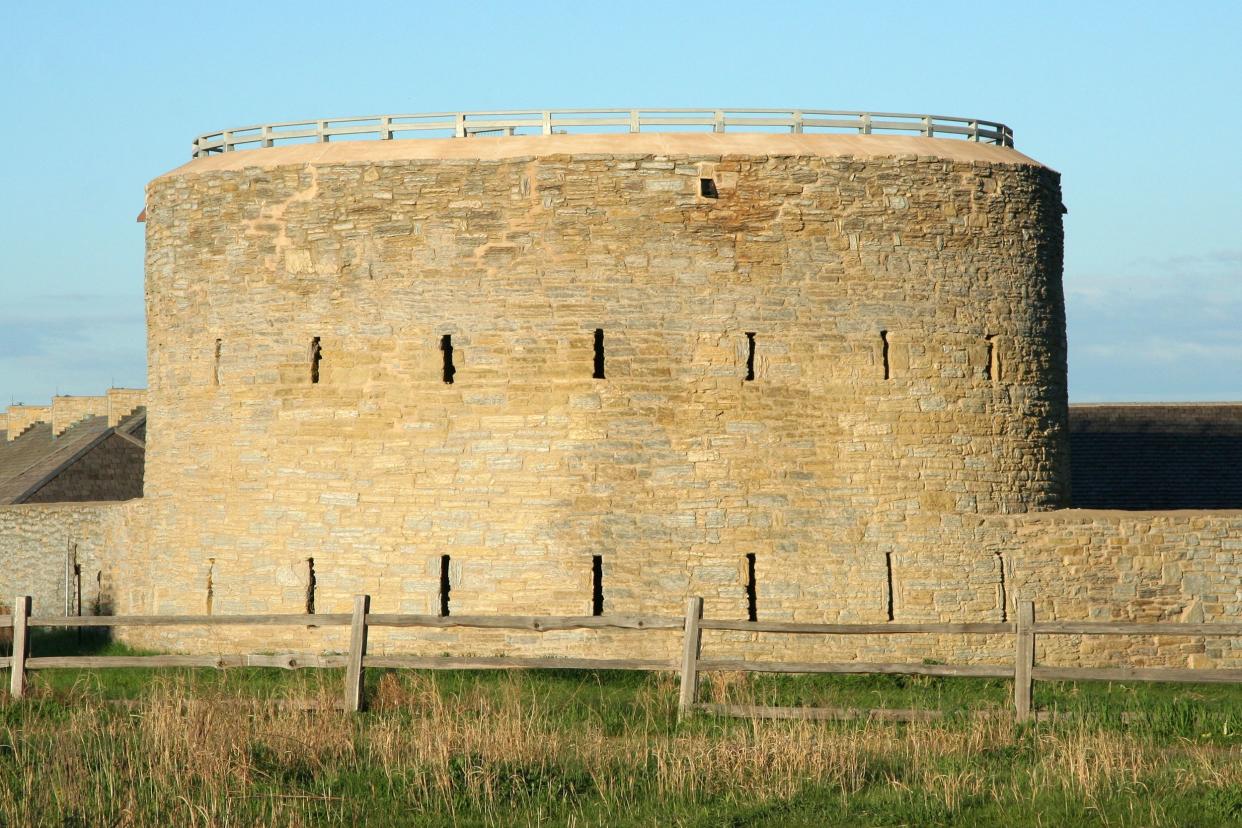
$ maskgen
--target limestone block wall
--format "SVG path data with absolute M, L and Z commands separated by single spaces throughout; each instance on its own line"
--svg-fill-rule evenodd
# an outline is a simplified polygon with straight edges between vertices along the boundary
M 134 577 L 129 563 L 130 555 L 145 552 L 144 525 L 141 501 L 100 503 L 0 505 L 0 603 L 10 607 L 15 596 L 32 595 L 35 614 L 96 614 L 112 612 L 115 608 L 114 591 L 115 579 Z
M 109 388 L 107 392 L 108 404 L 108 423 L 110 427 L 114 427 L 138 408 L 146 405 L 146 389 Z
M 152 543 L 149 587 L 135 592 L 133 611 L 203 612 L 210 577 L 214 612 L 296 611 L 305 605 L 312 566 L 319 611 L 344 610 L 355 592 L 370 592 L 380 609 L 437 612 L 445 566 L 453 612 L 582 614 L 591 610 L 593 557 L 600 556 L 606 611 L 680 613 L 688 593 L 705 594 L 712 612 L 744 606 L 750 554 L 768 614 L 874 621 L 887 611 L 879 589 L 900 528 L 921 515 L 988 515 L 1052 508 L 1065 500 L 1065 399 L 1059 191 L 1056 174 L 1012 151 L 945 141 L 835 143 L 825 136 L 715 136 L 662 136 L 656 145 L 625 135 L 606 147 L 550 139 L 318 146 L 311 161 L 280 148 L 198 161 L 151 183 L 147 206 L 150 373 L 147 487 Z M 775 587 L 794 563 L 818 575 L 794 590 Z M 477 157 L 433 157 L 440 143 Z M 595 379 L 598 330 L 605 377 Z
M 1046 620 L 1201 621 L 1237 623 L 1242 617 L 1242 511 L 1174 512 L 1059 510 L 1020 515 L 961 518 L 946 516 L 912 520 L 897 537 L 892 559 L 894 619 L 911 622 L 1012 620 L 1018 600 L 1034 600 L 1037 618 Z M 1040 639 L 1038 655 L 1043 663 L 1087 666 L 1105 664 L 1144 666 L 1242 666 L 1242 649 L 1236 640 L 1174 637 L 1111 637 L 1058 636 Z M 1011 637 L 955 636 L 936 640 L 910 637 L 908 654 L 916 655 L 921 642 L 943 659 L 1001 661 L 1012 658 Z M 787 569 L 775 587 L 791 593 L 804 590 L 805 570 Z M 885 583 L 874 577 L 869 583 L 876 602 L 884 600 Z M 871 640 L 862 651 L 872 658 L 882 653 Z M 771 647 L 787 645 L 774 639 Z
M 1014 593 L 1035 601 L 1037 616 L 1053 619 L 1110 620 L 1144 622 L 1242 622 L 1242 511 L 1189 511 L 1147 512 L 1068 510 L 1011 519 L 1007 539 L 1013 563 Z M 1082 636 L 1057 640 L 1057 658 L 1087 662 L 1127 660 L 1135 665 L 1242 666 L 1242 640 L 1225 638 L 1146 637 L 1136 638 Z
M 1023 515 L 926 522 L 900 537 L 901 550 L 891 556 L 891 577 L 882 561 L 866 570 L 853 563 L 822 568 L 818 562 L 769 564 L 759 557 L 756 603 L 757 617 L 763 620 L 837 621 L 844 596 L 866 594 L 871 610 L 858 615 L 869 621 L 884 620 L 891 600 L 895 622 L 1011 621 L 1019 600 L 1034 600 L 1038 619 L 1240 623 L 1242 619 L 1242 512 L 1127 512 L 1064 510 Z M 981 662 L 1008 663 L 1013 656 L 1011 636 L 932 636 L 814 637 L 710 631 L 704 635 L 706 653 L 762 659 Z M 426 653 L 602 655 L 675 658 L 680 638 L 672 632 L 619 633 L 571 632 L 544 634 L 475 630 L 427 630 L 397 633 L 375 630 L 372 648 Z M 1242 643 L 1235 639 L 1168 636 L 1046 636 L 1038 640 L 1039 663 L 1078 666 L 1242 667 Z M 341 649 L 345 644 L 343 630 L 315 628 L 304 629 L 130 630 L 125 637 L 138 643 L 177 650 L 246 651 Z M 308 572 L 295 565 L 267 569 L 267 584 L 253 581 L 254 567 L 240 571 L 213 559 L 198 588 L 214 593 L 198 612 L 236 602 L 233 593 L 283 591 L 291 602 L 305 598 Z M 746 618 L 745 565 L 723 557 L 692 560 L 695 594 L 705 595 L 707 617 Z M 342 611 L 351 594 L 337 575 L 317 571 L 319 611 Z M 121 600 L 135 602 L 145 564 L 123 562 Z M 399 607 L 390 590 L 373 595 L 377 612 Z M 665 586 L 671 592 L 683 588 L 689 578 L 679 575 Z M 541 611 L 516 597 L 511 602 L 532 615 Z
M 50 422 L 52 415 L 51 406 L 12 405 L 6 409 L 6 439 L 11 441 L 16 439 L 34 424 L 40 422 Z
M 1242 622 L 1242 512 L 1116 512 L 1068 510 L 1045 513 L 985 518 L 962 525 L 926 525 L 903 540 L 904 552 L 894 557 L 893 582 L 896 621 L 992 621 L 1010 618 L 1018 600 L 1034 599 L 1038 618 L 1053 620 L 1127 620 L 1145 622 Z M 152 562 L 145 543 L 146 504 L 136 500 L 122 503 L 47 504 L 0 507 L 0 596 L 34 595 L 36 612 L 55 614 L 65 610 L 67 564 L 70 610 L 75 611 L 80 587 L 82 613 L 115 611 L 118 606 L 134 605 L 150 587 L 145 575 Z M 737 633 L 708 633 L 705 645 L 710 653 L 764 658 L 979 661 L 1004 662 L 1011 657 L 1011 638 L 996 636 L 894 636 L 840 639 Z M 609 654 L 674 657 L 679 642 L 676 633 L 580 633 L 534 634 L 446 630 L 397 635 L 376 631 L 374 648 L 423 652 Z M 1038 656 L 1046 664 L 1223 667 L 1242 667 L 1242 641 L 1169 636 L 1132 638 L 1067 636 L 1041 639 Z M 120 631 L 127 640 L 178 650 L 249 651 L 338 649 L 344 646 L 342 630 L 229 628 L 213 632 L 145 628 Z M 757 597 L 758 616 L 763 620 L 832 619 L 833 585 L 851 574 L 844 568 L 818 575 L 809 567 L 797 572 L 762 570 Z M 723 589 L 708 594 L 708 617 L 745 617 L 745 598 Z M 199 586 L 228 593 L 265 585 L 243 583 L 226 567 L 214 571 Z M 290 567 L 273 569 L 267 588 L 305 593 L 304 573 Z M 886 579 L 879 574 L 855 586 L 885 604 Z M 349 597 L 324 591 L 320 600 L 335 606 Z M 723 579 L 726 561 L 716 561 Z
M 107 416 L 109 412 L 109 396 L 57 396 L 53 397 L 51 409 L 51 419 L 53 436 L 58 436 L 75 423 L 87 417 L 96 416 Z

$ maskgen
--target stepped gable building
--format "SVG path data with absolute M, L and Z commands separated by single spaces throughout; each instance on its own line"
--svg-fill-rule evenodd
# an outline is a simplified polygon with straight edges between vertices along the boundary
M 1101 429 L 1097 410 L 1079 418 L 1067 405 L 1060 184 L 1057 173 L 1017 151 L 1007 126 L 972 119 L 808 111 L 630 111 L 399 116 L 258 126 L 199 137 L 191 162 L 152 181 L 145 201 L 149 359 L 144 497 L 121 504 L 0 508 L 7 553 L 34 580 L 46 547 L 70 545 L 96 576 L 97 603 L 125 613 L 336 612 L 366 591 L 376 611 L 488 614 L 680 613 L 687 595 L 704 595 L 707 615 L 805 621 L 988 620 L 1007 618 L 1019 596 L 1035 599 L 1043 618 L 1242 618 L 1242 513 L 1074 510 L 1072 454 Z M 599 633 L 526 634 L 447 632 L 377 640 L 377 646 L 436 652 L 580 651 L 600 644 Z M 1234 642 L 1114 642 L 1140 662 L 1203 665 L 1242 661 Z M 279 646 L 271 637 L 146 628 L 126 633 L 138 643 L 192 650 Z M 912 643 L 911 653 L 979 660 L 1005 656 L 1009 643 L 960 639 Z M 1097 643 L 1052 641 L 1046 659 L 1088 664 L 1112 656 Z M 743 633 L 727 643 L 745 654 L 806 645 Z M 893 640 L 833 644 L 860 654 L 892 650 Z M 663 647 L 626 637 L 616 647 Z M 1110 506 L 1106 487 L 1091 504 Z
M 142 496 L 145 438 L 145 391 L 113 388 L 102 397 L 55 396 L 51 406 L 9 406 L 0 428 L 0 504 L 126 500 Z

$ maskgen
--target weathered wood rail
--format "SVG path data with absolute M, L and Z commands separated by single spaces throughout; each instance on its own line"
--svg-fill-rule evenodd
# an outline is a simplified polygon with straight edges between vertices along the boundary
M 1058 621 L 1036 622 L 1033 602 L 1020 602 L 1014 623 L 908 623 L 830 624 L 704 619 L 702 597 L 689 599 L 684 617 L 629 615 L 603 616 L 442 616 L 370 612 L 370 596 L 356 595 L 352 613 L 315 614 L 140 616 L 31 616 L 31 597 L 19 596 L 10 615 L 0 615 L 0 630 L 12 630 L 12 655 L 0 658 L 0 669 L 10 669 L 10 697 L 25 696 L 29 671 L 44 669 L 190 667 L 345 668 L 343 709 L 356 712 L 365 709 L 365 670 L 369 668 L 451 669 L 608 669 L 679 672 L 679 715 L 700 711 L 729 716 L 817 719 L 860 718 L 923 720 L 938 716 L 938 711 L 865 711 L 831 708 L 798 708 L 698 703 L 699 674 L 709 672 L 881 674 L 1000 678 L 1014 680 L 1014 714 L 1019 721 L 1033 718 L 1032 694 L 1035 681 L 1068 680 L 1242 683 L 1242 669 L 1202 669 L 1125 667 L 1079 668 L 1036 665 L 1036 639 L 1041 635 L 1206 636 L 1242 637 L 1242 623 L 1146 623 Z M 117 656 L 35 656 L 30 653 L 30 627 L 241 626 L 350 627 L 349 649 L 344 653 Z M 806 662 L 702 657 L 703 633 L 708 630 L 801 635 L 889 635 L 893 634 L 1010 635 L 1015 639 L 1013 664 L 961 665 L 871 662 Z M 543 632 L 583 629 L 682 631 L 681 659 L 432 656 L 367 653 L 368 632 L 372 627 L 504 629 Z
M 481 135 L 547 135 L 574 133 L 677 131 L 698 130 L 720 133 L 728 131 L 785 131 L 796 134 L 817 132 L 867 134 L 891 132 L 930 137 L 949 137 L 1013 147 L 1013 131 L 1003 123 L 973 118 L 925 114 L 808 109 L 736 108 L 633 108 L 623 109 L 525 110 L 393 114 L 261 124 L 202 134 L 193 141 L 192 157 L 249 148 L 264 148 L 293 143 L 324 143 L 334 140 L 389 140 L 414 137 L 471 137 Z

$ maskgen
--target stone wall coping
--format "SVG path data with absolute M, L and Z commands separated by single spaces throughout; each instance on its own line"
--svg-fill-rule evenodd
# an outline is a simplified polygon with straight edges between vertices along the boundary
M 723 156 L 832 157 L 860 159 L 903 157 L 992 164 L 1010 164 L 1040 167 L 1044 165 L 1010 147 L 970 141 L 912 136 L 876 135 L 737 133 L 641 133 L 633 134 L 590 134 L 506 137 L 502 139 L 424 139 L 408 141 L 356 141 L 289 145 L 253 151 L 218 153 L 199 157 L 157 178 L 245 169 L 316 164 L 425 160 L 506 160 L 550 156 L 628 155 L 639 156 Z

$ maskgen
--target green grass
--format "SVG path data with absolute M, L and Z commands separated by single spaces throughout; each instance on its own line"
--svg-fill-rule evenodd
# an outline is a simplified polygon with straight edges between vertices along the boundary
M 1010 683 L 999 680 L 888 676 L 707 676 L 701 691 L 703 700 L 756 704 L 935 709 L 947 713 L 942 721 L 921 723 L 757 721 L 698 716 L 679 724 L 672 676 L 615 671 L 367 671 L 372 711 L 354 718 L 329 709 L 296 709 L 303 703 L 331 704 L 341 693 L 340 670 L 107 670 L 34 672 L 31 699 L 0 706 L 0 825 L 633 825 L 724 826 L 925 825 L 1242 825 L 1242 686 L 1093 683 L 1037 683 L 1036 705 L 1063 715 L 1052 721 L 1018 727 L 1009 720 Z M 62 633 L 35 639 L 36 653 L 131 654 L 119 644 Z

